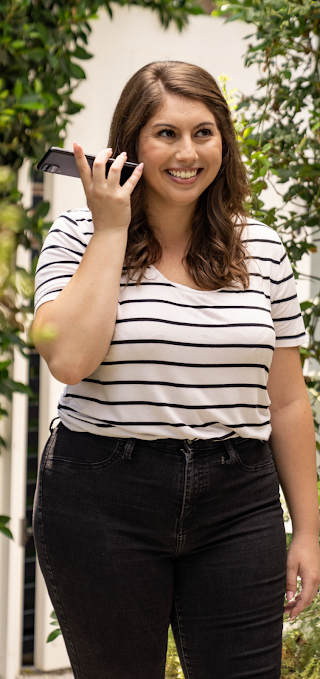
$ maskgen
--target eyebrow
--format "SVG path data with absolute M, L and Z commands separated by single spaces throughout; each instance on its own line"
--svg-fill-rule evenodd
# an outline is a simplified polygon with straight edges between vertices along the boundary
M 175 126 L 171 124 L 163 122 L 163 123 L 156 124 L 152 127 L 168 127 L 174 129 L 178 129 L 177 126 Z M 205 126 L 216 126 L 214 122 L 210 121 L 211 122 L 203 122 L 199 124 L 192 129 L 196 129 Z

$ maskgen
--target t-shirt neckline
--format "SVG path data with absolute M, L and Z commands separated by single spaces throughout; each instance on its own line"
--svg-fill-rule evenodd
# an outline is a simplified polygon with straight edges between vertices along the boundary
M 176 287 L 185 291 L 198 294 L 209 294 L 215 292 L 219 292 L 225 290 L 225 288 L 221 288 L 214 290 L 200 290 L 192 288 L 188 286 L 171 281 L 164 276 L 154 265 L 149 265 L 148 269 L 153 269 L 151 270 L 155 271 L 156 275 L 165 281 L 165 282 L 173 287 Z

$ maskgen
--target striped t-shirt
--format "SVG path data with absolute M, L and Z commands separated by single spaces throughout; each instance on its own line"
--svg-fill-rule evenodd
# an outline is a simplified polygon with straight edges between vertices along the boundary
M 224 439 L 237 436 L 267 440 L 271 432 L 267 383 L 274 347 L 296 346 L 307 341 L 291 266 L 281 240 L 275 231 L 259 222 L 249 220 L 242 237 L 250 254 L 255 259 L 249 259 L 250 287 L 244 291 L 240 284 L 212 291 L 200 291 L 167 280 L 154 266 L 150 266 L 143 281 L 138 286 L 132 281 L 125 287 L 126 277 L 121 280 L 117 318 L 110 347 L 101 365 L 89 376 L 76 385 L 67 385 L 59 398 L 58 410 L 61 421 L 68 429 L 115 437 L 134 437 L 147 440 L 166 438 L 189 439 Z M 36 310 L 42 303 L 55 299 L 74 274 L 93 232 L 91 213 L 87 208 L 63 213 L 52 226 L 40 255 L 36 277 Z

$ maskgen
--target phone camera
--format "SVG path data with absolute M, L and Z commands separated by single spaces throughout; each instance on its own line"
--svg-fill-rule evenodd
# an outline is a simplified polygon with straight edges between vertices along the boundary
M 45 164 L 42 169 L 47 172 L 52 173 L 58 173 L 60 169 L 61 168 L 57 165 Z

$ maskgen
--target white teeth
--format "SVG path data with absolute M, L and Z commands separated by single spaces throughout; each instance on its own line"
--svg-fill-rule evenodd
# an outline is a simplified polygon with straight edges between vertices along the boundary
M 190 171 L 184 172 L 186 171 L 180 171 L 182 172 L 172 170 L 168 170 L 169 174 L 170 174 L 176 177 L 189 179 L 190 178 L 196 176 L 198 170 Z

